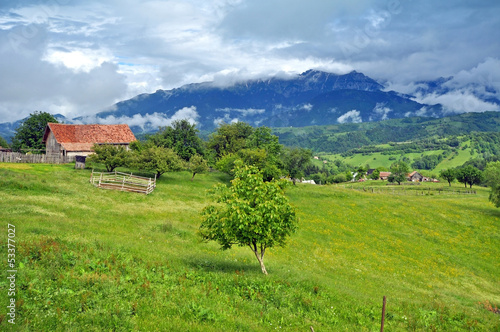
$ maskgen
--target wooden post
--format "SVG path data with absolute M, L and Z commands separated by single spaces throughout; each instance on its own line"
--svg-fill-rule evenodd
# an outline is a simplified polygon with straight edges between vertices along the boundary
M 382 310 L 381 325 L 381 330 L 379 331 L 383 332 L 384 328 L 385 313 L 386 305 L 386 296 L 383 296 L 383 306 Z

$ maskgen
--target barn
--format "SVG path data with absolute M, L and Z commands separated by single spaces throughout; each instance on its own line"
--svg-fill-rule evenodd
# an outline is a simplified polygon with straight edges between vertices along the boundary
M 84 125 L 48 123 L 45 129 L 43 138 L 43 142 L 46 146 L 46 154 L 48 158 L 68 157 L 81 156 L 86 156 L 92 153 L 92 148 L 94 144 L 111 144 L 125 147 L 128 149 L 130 142 L 137 140 L 127 124 L 109 125 L 94 124 Z

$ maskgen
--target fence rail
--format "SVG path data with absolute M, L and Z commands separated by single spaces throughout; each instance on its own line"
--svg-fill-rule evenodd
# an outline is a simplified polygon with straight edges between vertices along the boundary
M 17 152 L 0 152 L 0 162 L 17 163 L 41 163 L 60 164 L 74 162 L 75 160 L 75 156 L 54 156 L 43 154 L 25 154 Z
M 99 188 L 131 192 L 134 192 L 148 194 L 154 190 L 156 186 L 156 175 L 154 179 L 150 178 L 142 177 L 127 173 L 117 172 L 96 172 L 92 171 L 90 179 L 90 183 Z

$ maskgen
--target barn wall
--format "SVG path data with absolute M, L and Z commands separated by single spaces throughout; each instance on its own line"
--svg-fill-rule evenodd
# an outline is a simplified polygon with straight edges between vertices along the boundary
M 51 132 L 50 132 L 47 138 L 46 143 L 46 155 L 52 158 L 59 157 L 57 156 L 62 156 L 62 149 L 61 144 L 58 143 L 53 133 Z

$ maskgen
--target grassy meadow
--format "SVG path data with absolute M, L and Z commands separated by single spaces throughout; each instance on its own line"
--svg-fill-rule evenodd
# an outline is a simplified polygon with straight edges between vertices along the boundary
M 337 186 L 296 185 L 286 189 L 300 219 L 298 232 L 290 238 L 286 248 L 270 248 L 264 257 L 269 275 L 263 276 L 257 261 L 249 249 L 241 247 L 222 252 L 215 243 L 203 243 L 197 234 L 201 210 L 209 201 L 206 190 L 219 182 L 228 182 L 228 178 L 220 173 L 199 174 L 191 181 L 189 172 L 167 173 L 158 180 L 156 190 L 149 195 L 100 190 L 89 184 L 90 170 L 75 170 L 72 165 L 20 164 L 0 163 L 0 206 L 3 236 L 0 240 L 4 267 L 7 254 L 7 223 L 16 226 L 16 325 L 9 324 L 6 306 L 9 300 L 5 266 L 0 279 L 0 331 L 309 331 L 311 326 L 317 331 L 380 331 L 382 296 L 387 296 L 385 331 L 500 331 L 500 315 L 492 311 L 500 304 L 500 210 L 488 202 L 488 189 L 476 187 L 476 195 L 438 194 L 436 188 L 449 187 L 447 183 L 436 184 L 424 194 L 418 195 L 418 188 L 408 188 L 416 194 L 400 195 L 365 190 L 368 183 L 354 184 L 354 189 Z M 382 188 L 386 183 L 369 182 Z M 454 184 L 454 189 L 463 189 L 462 185 Z

